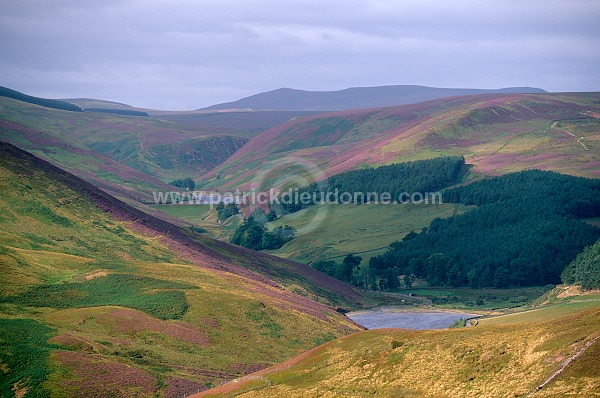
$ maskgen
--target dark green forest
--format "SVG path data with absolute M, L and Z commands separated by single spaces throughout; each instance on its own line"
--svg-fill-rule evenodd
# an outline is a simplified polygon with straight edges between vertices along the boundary
M 400 163 L 384 166 L 350 171 L 332 176 L 326 180 L 298 189 L 299 195 L 307 192 L 319 202 L 326 199 L 320 194 L 339 192 L 354 194 L 359 193 L 365 194 L 365 201 L 367 193 L 390 193 L 390 199 L 397 201 L 403 199 L 399 196 L 403 193 L 418 193 L 433 192 L 454 184 L 458 181 L 465 166 L 465 161 L 463 157 L 441 157 L 431 159 Z M 314 204 L 290 203 L 292 204 L 271 205 L 279 213 L 292 213 Z M 358 195 L 359 203 L 363 203 Z
M 583 289 L 600 289 L 600 239 L 594 244 L 587 247 L 566 267 L 561 276 L 564 283 L 581 285 Z
M 85 108 L 84 111 L 89 112 L 106 113 L 119 115 L 130 116 L 134 116 L 149 117 L 149 114 L 147 112 L 132 110 L 112 108 Z
M 531 286 L 560 283 L 563 270 L 585 247 L 594 243 L 600 236 L 600 229 L 579 220 L 585 217 L 595 217 L 600 215 L 600 181 L 564 175 L 553 172 L 530 170 L 488 179 L 448 190 L 443 195 L 444 202 L 460 203 L 479 206 L 466 213 L 446 219 L 436 219 L 419 233 L 411 233 L 402 240 L 392 243 L 385 254 L 372 258 L 369 265 L 369 273 L 375 277 L 383 277 L 392 272 L 396 275 L 410 275 L 425 279 L 431 286 L 458 286 L 467 285 L 475 288 L 488 287 Z
M 1 86 L 0 87 L 0 96 L 15 99 L 21 101 L 38 105 L 50 108 L 69 111 L 82 112 L 81 108 L 73 104 L 62 101 L 50 99 L 41 98 L 27 95 L 23 93 Z

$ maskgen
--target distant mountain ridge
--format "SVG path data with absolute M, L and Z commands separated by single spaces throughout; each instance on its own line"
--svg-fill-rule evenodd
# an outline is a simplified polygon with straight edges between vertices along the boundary
M 446 97 L 479 94 L 535 94 L 548 93 L 543 89 L 527 87 L 513 87 L 497 89 L 481 89 L 441 88 L 412 85 L 391 85 L 389 86 L 365 87 L 355 87 L 334 91 L 309 91 L 287 88 L 282 88 L 250 96 L 236 101 L 219 104 L 204 108 L 201 110 L 248 109 L 256 110 L 333 111 L 367 108 L 383 107 L 416 103 Z

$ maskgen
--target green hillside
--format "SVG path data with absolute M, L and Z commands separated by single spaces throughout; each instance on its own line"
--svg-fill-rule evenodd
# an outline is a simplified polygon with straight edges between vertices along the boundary
M 152 117 L 144 117 L 95 112 L 69 112 L 47 108 L 12 99 L 0 97 L 0 138 L 28 150 L 35 150 L 37 154 L 81 176 L 87 173 L 99 180 L 112 180 L 118 185 L 124 185 L 128 173 L 122 171 L 102 170 L 102 164 L 94 168 L 81 152 L 93 151 L 105 156 L 127 168 L 165 182 L 186 177 L 196 178 L 223 162 L 246 142 L 246 138 L 218 133 L 214 134 L 210 130 L 201 130 L 181 124 Z M 54 152 L 56 146 L 60 146 L 62 154 Z M 40 132 L 45 139 L 36 136 Z
M 346 318 L 313 298 L 330 305 L 359 306 L 366 302 L 353 288 L 299 264 L 252 252 L 188 232 L 127 206 L 87 183 L 10 145 L 2 143 L 0 149 L 0 265 L 0 396 L 72 396 L 179 397 L 286 359 L 323 342 L 359 329 Z

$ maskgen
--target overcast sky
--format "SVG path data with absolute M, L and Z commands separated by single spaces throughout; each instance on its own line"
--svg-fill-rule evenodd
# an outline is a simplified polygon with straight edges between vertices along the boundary
M 310 90 L 335 90 L 350 87 L 402 84 L 415 84 L 442 87 L 494 88 L 512 86 L 531 86 L 553 91 L 600 91 L 600 1 L 557 0 L 473 1 L 318 1 L 248 0 L 244 1 L 140 0 L 0 0 L 0 84 L 33 95 L 54 98 L 87 97 L 118 101 L 141 107 L 178 110 L 190 110 L 282 87 Z

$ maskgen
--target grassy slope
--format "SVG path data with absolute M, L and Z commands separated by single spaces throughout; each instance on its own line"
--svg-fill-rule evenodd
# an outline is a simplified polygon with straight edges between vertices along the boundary
M 411 293 L 420 298 L 426 298 L 432 302 L 435 306 L 441 308 L 471 310 L 500 310 L 504 311 L 514 308 L 520 308 L 533 302 L 541 295 L 548 291 L 550 287 L 527 287 L 495 289 L 489 288 L 478 289 L 443 287 L 428 287 L 425 281 L 417 281 L 412 289 L 405 289 L 401 290 L 402 293 L 407 294 Z M 423 286 L 419 286 L 422 282 Z
M 156 118 L 123 116 L 99 113 L 78 113 L 59 111 L 5 98 L 0 98 L 0 118 L 18 128 L 8 131 L 4 128 L 2 139 L 6 140 L 29 149 L 40 150 L 47 158 L 58 162 L 62 166 L 70 166 L 69 170 L 75 171 L 81 168 L 85 171 L 91 171 L 85 160 L 75 157 L 68 162 L 63 158 L 73 154 L 67 149 L 65 156 L 49 156 L 53 148 L 47 148 L 40 142 L 26 135 L 22 131 L 31 131 L 42 132 L 51 137 L 67 143 L 96 151 L 131 168 L 167 181 L 187 176 L 197 177 L 223 161 L 246 142 L 245 138 L 220 134 L 212 135 L 216 127 L 203 130 L 198 128 Z M 108 176 L 92 169 L 92 174 L 101 179 L 112 179 Z
M 267 131 L 252 140 L 223 164 L 208 174 L 206 180 L 210 186 L 228 187 L 234 189 L 248 187 L 256 174 L 269 162 L 275 162 L 288 157 L 300 157 L 313 163 L 331 175 L 368 165 L 377 165 L 444 155 L 465 155 L 467 162 L 475 165 L 474 173 L 497 174 L 531 168 L 538 168 L 591 177 L 598 177 L 598 130 L 600 120 L 589 116 L 599 114 L 598 93 L 564 95 L 560 94 L 485 95 L 450 98 L 397 107 L 339 112 L 294 120 Z M 588 151 L 569 133 L 584 137 Z M 588 117 L 587 121 L 579 123 L 565 122 L 566 119 Z
M 358 328 L 330 308 L 292 292 L 299 292 L 335 305 L 358 304 L 363 299 L 349 287 L 301 265 L 244 250 L 207 238 L 186 234 L 183 230 L 131 208 L 81 180 L 11 146 L 0 144 L 0 169 L 0 254 L 2 269 L 0 276 L 0 370 L 1 396 L 10 396 L 9 389 L 39 393 L 35 383 L 42 371 L 50 372 L 44 386 L 56 396 L 90 396 L 94 394 L 128 396 L 153 396 L 158 389 L 166 396 L 177 396 L 204 388 L 207 384 L 277 362 L 325 341 Z M 24 335 L 19 331 L 30 321 L 29 328 L 52 337 L 48 342 L 38 334 Z
M 241 216 L 230 217 L 222 223 L 218 223 L 218 217 L 215 209 L 208 205 L 201 204 L 199 205 L 152 205 L 151 208 L 162 213 L 183 221 L 193 226 L 202 228 L 208 232 L 213 237 L 220 240 L 228 242 L 238 226 L 241 224 L 242 220 Z
M 328 343 L 278 367 L 260 373 L 274 384 L 266 388 L 264 382 L 254 381 L 228 393 L 218 394 L 218 390 L 202 396 L 274 397 L 279 396 L 300 397 L 369 396 L 394 397 L 451 397 L 455 396 L 480 397 L 513 397 L 525 396 L 559 368 L 565 359 L 599 334 L 600 326 L 600 302 L 596 301 L 586 306 L 568 307 L 553 306 L 538 309 L 540 316 L 532 317 L 528 314 L 503 316 L 482 321 L 475 327 L 428 331 L 416 331 L 387 329 L 361 332 Z M 600 370 L 597 365 L 598 345 L 597 341 L 559 377 L 534 396 L 595 396 L 600 379 Z
M 339 262 L 347 253 L 358 253 L 363 259 L 363 264 L 367 264 L 370 257 L 380 254 L 386 251 L 390 243 L 401 239 L 410 232 L 426 227 L 435 217 L 447 217 L 465 211 L 465 206 L 452 204 L 390 205 L 364 204 L 366 205 L 318 205 L 277 219 L 270 226 L 290 225 L 300 232 L 296 238 L 279 249 L 270 251 L 270 253 L 297 261 L 308 263 L 323 259 L 333 259 Z
M 288 111 L 235 111 L 227 112 L 223 111 L 211 112 L 203 111 L 181 112 L 170 112 L 150 111 L 150 115 L 154 116 L 161 119 L 177 123 L 193 129 L 197 131 L 205 131 L 211 134 L 224 134 L 233 135 L 246 138 L 252 138 L 264 131 L 286 122 L 294 118 L 308 116 L 320 113 L 320 112 Z

